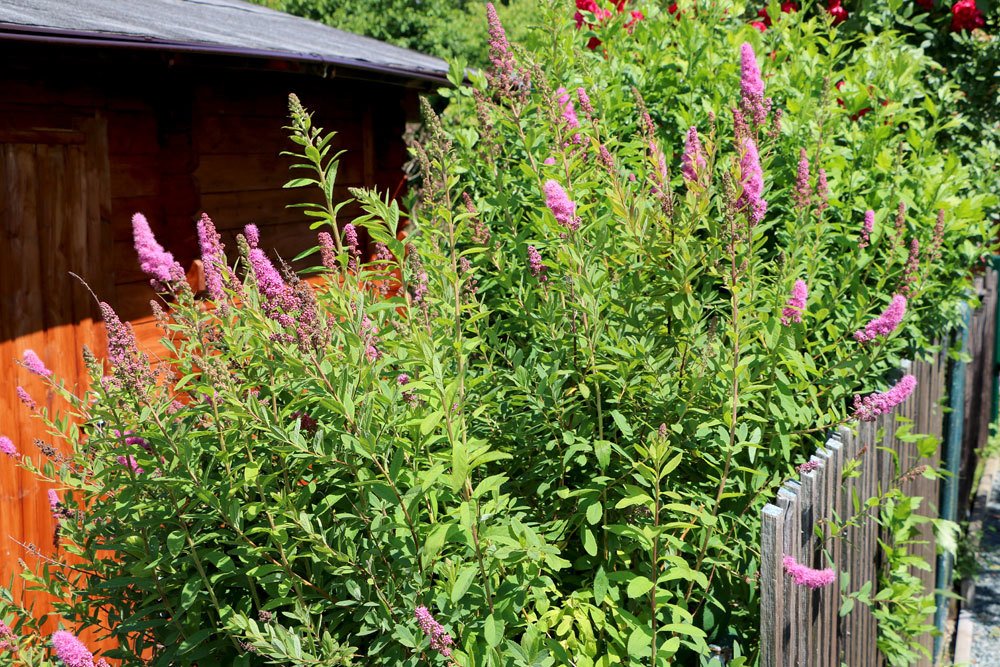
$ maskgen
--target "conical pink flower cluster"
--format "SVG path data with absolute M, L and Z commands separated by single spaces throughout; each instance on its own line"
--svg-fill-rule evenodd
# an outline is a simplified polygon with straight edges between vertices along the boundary
M 254 275 L 261 298 L 263 308 L 266 314 L 284 326 L 289 326 L 294 323 L 290 313 L 294 309 L 296 304 L 293 291 L 285 282 L 278 271 L 260 248 L 254 247 L 249 254 L 249 262 Z
M 797 562 L 793 556 L 785 555 L 783 558 L 783 566 L 785 573 L 789 575 L 798 586 L 805 586 L 814 589 L 816 589 L 830 585 L 835 581 L 836 577 L 834 570 L 829 568 L 821 570 L 817 570 Z
M 737 208 L 745 211 L 752 225 L 759 224 L 763 219 L 767 209 L 767 203 L 763 198 L 764 181 L 756 144 L 750 136 L 745 136 L 742 141 L 742 154 L 740 162 L 740 169 L 742 191 L 737 202 Z
M 750 117 L 756 126 L 760 126 L 765 123 L 771 100 L 764 100 L 765 87 L 752 45 L 746 42 L 741 45 L 741 82 L 742 104 L 744 113 Z
M 886 392 L 871 394 L 863 398 L 855 395 L 854 404 L 854 417 L 861 421 L 869 422 L 873 421 L 880 415 L 887 414 L 896 406 L 904 402 L 912 393 L 916 387 L 917 381 L 913 375 L 907 374 L 899 382 Z
M 428 609 L 424 606 L 420 606 L 415 609 L 414 613 L 422 631 L 429 638 L 431 647 L 446 658 L 451 656 L 454 641 L 450 634 L 433 617 Z
M 874 211 L 870 209 L 865 212 L 865 213 L 859 245 L 860 250 L 870 245 L 870 238 L 874 228 Z
M 563 188 L 557 181 L 550 179 L 544 185 L 544 193 L 546 197 L 546 204 L 559 224 L 572 231 L 578 230 L 580 221 L 576 214 L 576 203 L 571 200 Z
M 197 229 L 205 279 L 206 289 L 210 297 L 219 304 L 225 300 L 223 273 L 228 267 L 223 244 L 214 224 L 207 214 L 203 213 L 197 224 Z
M 855 332 L 853 337 L 860 342 L 870 342 L 879 337 L 884 337 L 889 335 L 899 326 L 906 312 L 907 301 L 905 296 L 898 294 L 893 296 L 890 304 L 881 315 L 871 321 L 862 329 Z
M 131 325 L 121 321 L 113 309 L 105 302 L 101 302 L 99 306 L 105 326 L 108 342 L 107 346 L 108 358 L 114 368 L 115 383 L 142 394 L 154 383 L 155 376 L 150 367 L 147 356 L 138 349 Z
M 170 284 L 185 281 L 185 274 L 180 264 L 176 262 L 172 254 L 166 251 L 156 240 L 146 218 L 140 213 L 135 213 L 132 219 L 134 246 L 137 253 L 142 271 L 150 277 L 155 289 L 169 289 Z
M 32 349 L 26 349 L 23 353 L 22 360 L 22 364 L 26 370 L 36 375 L 44 378 L 48 378 L 52 376 L 53 372 L 45 366 L 44 362 L 40 358 Z
M 700 175 L 704 172 L 707 164 L 705 158 L 703 149 L 695 126 L 691 126 L 688 131 L 685 144 L 685 148 L 682 157 L 682 175 L 685 181 L 689 186 L 694 183 L 698 183 L 700 179 Z
M 811 205 L 812 191 L 810 184 L 810 167 L 807 155 L 804 148 L 800 150 L 800 157 L 797 170 L 797 175 L 795 191 L 793 195 L 796 209 L 800 210 L 804 210 Z
M 6 436 L 0 436 L 0 453 L 12 458 L 18 458 L 19 453 L 12 441 Z
M 802 312 L 805 310 L 808 294 L 807 284 L 800 279 L 795 282 L 790 295 L 782 312 L 781 321 L 782 325 L 787 326 L 794 322 L 799 324 L 802 320 Z

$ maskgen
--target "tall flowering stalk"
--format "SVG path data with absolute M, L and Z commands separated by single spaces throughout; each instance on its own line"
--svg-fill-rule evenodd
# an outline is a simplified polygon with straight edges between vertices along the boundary
M 687 133 L 684 151 L 682 157 L 682 176 L 689 187 L 693 184 L 699 183 L 707 165 L 702 146 L 695 126 L 691 126 Z
M 796 585 L 808 587 L 814 589 L 822 588 L 831 584 L 835 581 L 836 575 L 833 569 L 829 568 L 821 570 L 814 569 L 799 563 L 792 555 L 785 555 L 783 558 L 783 567 L 785 571 L 792 579 Z
M 806 306 L 808 291 L 806 283 L 800 279 L 795 281 L 790 297 L 787 301 L 782 313 L 781 320 L 782 325 L 787 326 L 794 322 L 799 324 L 802 320 L 802 314 Z
M 134 246 L 138 256 L 141 268 L 150 278 L 154 288 L 161 291 L 170 289 L 171 284 L 179 283 L 185 280 L 185 274 L 180 264 L 176 262 L 172 254 L 168 252 L 157 242 L 148 222 L 144 215 L 137 213 L 132 216 L 132 223 Z
M 745 211 L 752 225 L 759 224 L 763 219 L 767 209 L 767 203 L 763 198 L 763 175 L 756 143 L 749 135 L 742 139 L 740 167 L 742 191 L 737 202 L 737 208 Z
M 861 239 L 859 243 L 859 248 L 864 249 L 870 245 L 871 234 L 873 233 L 874 227 L 874 211 L 870 209 L 865 212 L 865 214 L 861 234 Z
M 742 97 L 741 102 L 744 113 L 751 118 L 754 124 L 759 127 L 765 124 L 770 105 L 770 100 L 764 97 L 765 87 L 752 45 L 746 42 L 741 45 L 741 91 Z
M 254 247 L 249 254 L 249 261 L 261 298 L 263 307 L 266 314 L 284 326 L 290 326 L 293 322 L 291 314 L 295 307 L 295 300 L 292 290 L 285 282 L 278 271 L 260 248 Z
M 51 640 L 56 657 L 67 667 L 103 667 L 108 664 L 101 658 L 95 662 L 93 654 L 87 648 L 76 636 L 64 629 L 53 633 Z
M 800 158 L 798 163 L 796 185 L 795 190 L 793 195 L 796 209 L 800 211 L 807 209 L 810 206 L 812 198 L 812 191 L 810 183 L 810 167 L 806 151 L 803 147 L 800 151 Z
M 919 271 L 920 249 L 918 238 L 913 238 L 910 243 L 903 279 L 900 291 L 903 295 L 910 296 L 914 289 L 914 284 L 918 277 Z
M 545 274 L 546 267 L 538 250 L 533 245 L 529 245 L 527 249 L 527 256 L 529 264 L 529 270 L 531 274 L 541 282 L 544 282 L 547 278 Z
M 551 179 L 545 182 L 543 189 L 546 199 L 546 204 L 559 224 L 572 231 L 576 231 L 580 225 L 580 221 L 576 214 L 576 203 L 570 199 L 567 193 L 557 181 Z
M 207 214 L 203 213 L 197 224 L 197 230 L 205 278 L 206 289 L 210 297 L 218 303 L 224 302 L 225 297 L 223 276 L 228 267 L 224 247 L 214 224 Z
M 155 381 L 155 376 L 150 367 L 147 356 L 138 349 L 133 331 L 130 324 L 122 322 L 108 303 L 102 301 L 99 306 L 105 326 L 108 341 L 107 348 L 108 358 L 114 370 L 114 381 L 121 387 L 134 391 L 137 395 L 144 395 Z
M 323 231 L 318 234 L 318 240 L 321 257 L 321 261 L 324 267 L 331 271 L 335 271 L 337 267 L 336 262 L 336 250 L 334 240 L 332 236 L 329 232 Z
M 23 353 L 22 360 L 22 364 L 26 370 L 42 378 L 50 378 L 54 373 L 46 367 L 44 363 L 37 354 L 31 349 L 26 349 Z
M 890 304 L 879 316 L 872 320 L 862 329 L 855 332 L 853 337 L 858 341 L 864 343 L 873 341 L 879 337 L 885 337 L 891 334 L 900 324 L 905 314 L 907 303 L 906 297 L 900 294 L 894 295 Z
M 854 411 L 853 416 L 860 421 L 870 422 L 875 420 L 879 415 L 888 414 L 893 408 L 902 403 L 910 396 L 916 387 L 917 381 L 913 375 L 907 374 L 895 385 L 888 391 L 880 393 L 874 393 L 864 397 L 854 396 Z

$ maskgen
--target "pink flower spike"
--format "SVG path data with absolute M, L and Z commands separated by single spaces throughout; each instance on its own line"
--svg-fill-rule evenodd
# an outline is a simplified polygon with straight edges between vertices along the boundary
M 566 192 L 557 181 L 550 179 L 544 185 L 544 191 L 546 198 L 546 204 L 559 224 L 572 231 L 576 231 L 580 225 L 580 221 L 576 214 L 576 203 L 570 200 Z
M 569 93 L 566 88 L 560 87 L 556 92 L 558 101 L 561 108 L 561 113 L 563 120 L 567 127 L 571 130 L 577 129 L 580 125 L 576 114 L 574 104 Z
M 808 295 L 808 291 L 806 283 L 800 279 L 795 282 L 791 292 L 790 298 L 786 301 L 786 306 L 782 312 L 781 321 L 782 325 L 787 326 L 794 322 L 799 324 L 802 320 L 802 313 L 805 309 Z
M 682 174 L 685 181 L 689 186 L 693 183 L 699 182 L 699 176 L 704 170 L 707 164 L 697 130 L 696 126 L 691 126 L 687 134 L 684 152 L 682 156 Z
M 865 213 L 859 245 L 860 250 L 870 245 L 870 237 L 874 228 L 874 211 L 869 209 Z
M 27 391 L 22 386 L 16 386 L 16 393 L 19 399 L 29 410 L 33 410 L 37 407 L 36 403 Z
M 134 246 L 137 253 L 142 271 L 150 277 L 156 289 L 169 289 L 170 284 L 185 281 L 185 274 L 180 264 L 176 262 L 172 254 L 166 251 L 156 240 L 146 218 L 140 213 L 135 213 L 132 219 Z
M 12 458 L 18 458 L 19 453 L 10 438 L 4 436 L 0 436 L 0 453 L 4 454 Z
M 221 302 L 226 298 L 223 286 L 223 271 L 228 267 L 223 244 L 214 224 L 207 214 L 203 213 L 197 224 L 198 237 L 202 258 L 206 289 L 210 297 L 217 302 Z
M 63 662 L 66 667 L 94 667 L 94 659 L 93 655 L 80 640 L 68 631 L 61 630 L 54 633 L 51 638 L 52 645 L 58 658 Z
M 870 342 L 881 336 L 885 337 L 891 334 L 901 322 L 905 314 L 907 302 L 906 297 L 900 294 L 894 295 L 890 304 L 878 317 L 872 320 L 862 329 L 855 332 L 853 336 L 857 341 L 863 343 Z
M 260 235 L 258 227 L 254 224 L 247 224 L 244 228 L 244 235 L 250 248 L 258 248 L 260 241 Z
M 810 183 L 810 174 L 808 157 L 804 148 L 800 150 L 800 159 L 798 164 L 796 186 L 794 194 L 795 205 L 798 210 L 804 210 L 810 206 L 812 194 Z
M 452 652 L 453 639 L 443 626 L 435 620 L 428 609 L 424 606 L 418 606 L 415 610 L 414 614 L 421 629 L 430 641 L 430 646 L 446 658 L 450 657 Z
M 896 385 L 886 392 L 871 394 L 863 398 L 855 395 L 854 404 L 854 417 L 861 421 L 869 422 L 873 421 L 880 415 L 887 414 L 896 406 L 904 402 L 912 393 L 916 387 L 917 381 L 914 376 L 907 374 Z
M 817 469 L 821 466 L 820 461 L 816 460 L 812 460 L 805 462 L 796 467 L 796 470 L 801 473 L 807 473 Z
M 796 585 L 816 589 L 830 585 L 835 581 L 836 577 L 834 570 L 829 568 L 821 570 L 817 570 L 797 562 L 793 556 L 786 555 L 783 558 L 783 565 L 785 573 L 791 576 Z
M 745 136 L 742 142 L 742 155 L 740 163 L 740 168 L 742 192 L 737 202 L 737 208 L 744 209 L 752 226 L 759 224 L 763 219 L 767 209 L 767 203 L 763 198 L 764 181 L 756 144 L 750 136 Z
M 50 509 L 54 512 L 57 510 L 60 504 L 60 500 L 57 492 L 53 489 L 48 489 L 48 500 L 50 505 Z
M 53 372 L 47 368 L 38 355 L 32 349 L 26 349 L 23 353 L 22 364 L 28 371 L 36 375 L 44 378 L 48 378 L 52 376 Z
M 752 118 L 755 125 L 760 126 L 765 122 L 771 101 L 764 98 L 765 87 L 752 45 L 746 42 L 741 45 L 741 82 L 742 104 L 744 112 Z

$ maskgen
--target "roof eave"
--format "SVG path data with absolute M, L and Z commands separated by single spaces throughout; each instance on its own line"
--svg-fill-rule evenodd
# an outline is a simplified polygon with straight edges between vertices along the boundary
M 139 37 L 109 33 L 96 33 L 0 22 L 0 42 L 12 41 L 98 47 L 242 57 L 251 59 L 272 60 L 318 64 L 364 72 L 390 78 L 405 85 L 448 85 L 447 75 L 427 71 L 382 65 L 362 60 L 265 49 L 257 49 L 218 44 L 147 39 Z

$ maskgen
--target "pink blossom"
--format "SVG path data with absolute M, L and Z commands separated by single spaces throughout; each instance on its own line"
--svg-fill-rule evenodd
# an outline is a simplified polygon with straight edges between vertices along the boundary
M 146 218 L 140 213 L 136 213 L 132 218 L 132 223 L 134 246 L 137 253 L 142 271 L 151 278 L 155 288 L 160 289 L 167 289 L 171 283 L 179 282 L 185 280 L 185 274 L 180 264 L 176 262 L 172 254 L 166 251 L 156 240 Z
M 144 469 L 138 465 L 137 461 L 132 455 L 124 456 L 121 455 L 116 458 L 116 462 L 120 465 L 129 469 L 136 475 L 140 475 L 144 473 Z
M 37 407 L 36 403 L 27 391 L 22 386 L 16 386 L 16 393 L 19 399 L 29 410 L 33 410 Z
M 701 143 L 699 139 L 697 128 L 695 126 L 691 126 L 688 131 L 684 151 L 682 157 L 682 173 L 684 180 L 690 185 L 699 182 L 699 177 L 707 165 Z
M 489 59 L 492 67 L 487 71 L 487 77 L 492 87 L 502 92 L 508 92 L 516 85 L 515 64 L 514 55 L 510 49 L 504 28 L 500 20 L 493 3 L 489 2 L 486 7 L 489 30 Z
M 112 386 L 125 387 L 142 394 L 153 384 L 155 377 L 149 365 L 148 357 L 138 349 L 131 324 L 121 322 L 114 310 L 105 302 L 101 302 L 99 306 L 106 329 L 108 358 L 114 368 L 115 376 L 107 382 L 101 380 L 106 389 Z
M 60 500 L 57 492 L 53 489 L 49 489 L 47 493 L 50 507 L 53 511 L 57 510 L 57 509 L 60 504 Z
M 794 195 L 795 206 L 799 210 L 805 210 L 811 203 L 812 190 L 810 184 L 810 177 L 809 162 L 804 148 L 800 150 L 800 157 L 798 165 L 796 184 Z
M 821 212 L 829 206 L 828 200 L 829 196 L 829 189 L 826 171 L 822 168 L 819 168 L 818 172 L 816 193 L 819 199 L 819 204 L 817 208 L 818 212 Z
M 546 198 L 546 204 L 558 222 L 569 230 L 574 231 L 580 227 L 580 221 L 576 214 L 576 203 L 569 199 L 568 195 L 559 183 L 551 179 L 544 184 L 544 191 Z
M 806 306 L 808 292 L 806 283 L 800 279 L 795 281 L 790 298 L 786 301 L 786 305 L 782 312 L 781 322 L 785 327 L 794 322 L 799 324 L 802 320 L 802 313 Z
M 919 263 L 920 251 L 918 239 L 914 237 L 910 243 L 908 256 L 904 271 L 903 283 L 900 289 L 901 293 L 908 296 L 912 293 L 919 271 Z
M 329 232 L 323 231 L 318 234 L 318 239 L 321 256 L 321 261 L 324 267 L 332 271 L 336 269 L 336 251 L 333 238 Z
M 45 378 L 50 378 L 54 373 L 46 367 L 44 363 L 36 353 L 30 349 L 26 349 L 23 353 L 22 364 L 28 371 L 36 375 Z
M 348 269 L 355 272 L 358 268 L 358 259 L 361 254 L 359 241 L 356 227 L 352 223 L 347 223 L 343 228 L 344 240 L 348 253 Z
M 916 387 L 917 381 L 913 375 L 907 374 L 899 382 L 886 392 L 871 394 L 863 398 L 857 395 L 854 399 L 854 417 L 861 421 L 870 422 L 880 415 L 887 414 L 896 406 L 904 402 L 912 393 Z
M 421 629 L 430 641 L 431 648 L 437 651 L 446 658 L 451 656 L 452 651 L 453 639 L 449 633 L 435 620 L 428 609 L 424 606 L 418 606 L 415 610 L 415 616 Z
M 63 662 L 66 667 L 94 667 L 94 659 L 93 655 L 80 640 L 68 631 L 60 630 L 52 634 L 51 641 L 57 657 Z
M 594 110 L 591 101 L 587 92 L 582 86 L 577 89 L 577 95 L 581 108 L 589 119 L 593 116 Z
M 863 249 L 870 245 L 870 238 L 874 228 L 874 211 L 870 209 L 865 212 L 861 235 L 861 239 L 859 243 L 859 248 Z
M 786 573 L 791 576 L 796 585 L 816 589 L 830 585 L 835 581 L 836 577 L 834 570 L 830 568 L 819 570 L 814 569 L 802 564 L 798 563 L 794 557 L 786 554 L 783 559 L 783 566 Z
M 752 118 L 755 125 L 760 126 L 765 122 L 770 104 L 764 97 L 765 87 L 752 45 L 746 42 L 741 45 L 741 82 L 742 104 L 744 112 Z
M 893 296 L 891 303 L 878 317 L 872 320 L 862 329 L 855 332 L 853 337 L 860 342 L 871 342 L 880 336 L 884 337 L 890 335 L 900 324 L 906 312 L 907 301 L 905 296 L 898 294 Z
M 767 203 L 762 197 L 764 184 L 762 171 L 756 144 L 750 136 L 745 136 L 742 142 L 742 154 L 740 163 L 742 192 L 737 202 L 737 207 L 745 210 L 752 225 L 756 225 L 762 221 L 767 209 Z
M 247 224 L 244 228 L 244 236 L 250 248 L 258 248 L 260 241 L 260 234 L 257 225 L 253 224 Z
M 543 164 L 547 166 L 551 166 L 556 164 L 556 159 L 551 156 L 546 158 L 543 162 Z
M 207 291 L 210 297 L 217 302 L 222 302 L 225 297 L 223 285 L 223 271 L 228 268 L 223 244 L 214 224 L 207 214 L 203 213 L 197 224 L 197 228 Z
M 285 282 L 278 271 L 260 248 L 254 247 L 249 254 L 249 261 L 261 298 L 263 309 L 268 316 L 285 326 L 291 325 L 293 321 L 289 313 L 295 308 L 296 304 L 293 292 Z
M 0 436 L 0 453 L 4 454 L 12 458 L 18 458 L 19 453 L 10 438 L 4 436 Z
M 567 127 L 571 130 L 577 129 L 580 125 L 576 114 L 574 105 L 569 93 L 564 87 L 560 87 L 556 92 L 558 101 L 561 108 L 561 112 L 562 118 Z
M 532 275 L 537 278 L 540 282 L 544 282 L 547 278 L 545 274 L 546 268 L 542 261 L 541 255 L 535 247 L 536 246 L 528 246 L 527 253 L 529 265 L 529 269 Z

